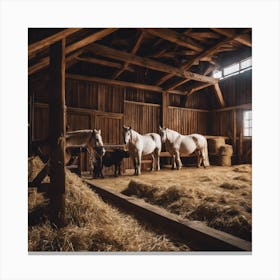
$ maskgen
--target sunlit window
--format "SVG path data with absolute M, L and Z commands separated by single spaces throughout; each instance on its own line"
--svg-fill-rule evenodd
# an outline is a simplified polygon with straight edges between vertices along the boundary
M 246 137 L 251 137 L 252 135 L 252 111 L 250 110 L 246 111 L 244 111 L 243 116 L 243 133 L 245 137 L 248 136 Z
M 242 73 L 251 69 L 252 69 L 252 58 L 250 57 L 243 60 L 228 66 L 223 68 L 223 69 L 213 71 L 213 77 L 218 79 L 222 79 L 235 75 Z
M 240 62 L 240 69 L 245 69 L 252 66 L 252 58 L 250 58 L 252 57 L 248 58 Z
M 232 66 L 225 67 L 223 71 L 225 77 L 226 76 L 232 74 L 239 71 L 239 63 L 238 63 L 231 65 Z

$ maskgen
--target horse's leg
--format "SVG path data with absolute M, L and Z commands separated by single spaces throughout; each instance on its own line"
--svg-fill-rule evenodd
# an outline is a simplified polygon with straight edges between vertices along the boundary
M 176 151 L 175 152 L 175 159 L 177 167 L 177 171 L 178 170 L 182 168 L 182 163 L 180 159 L 180 154 L 178 150 Z
M 137 175 L 141 175 L 141 161 L 142 151 L 138 151 L 137 154 L 137 162 L 138 160 L 137 165 L 138 163 L 137 170 Z
M 156 170 L 155 169 L 155 157 L 153 153 L 151 154 L 152 160 L 151 172 L 152 171 Z
M 137 175 L 138 171 L 137 168 L 137 160 L 135 155 L 134 160 L 134 171 L 135 169 L 134 175 Z
M 202 160 L 202 155 L 200 150 L 196 150 L 195 153 L 197 157 L 197 167 L 199 168 L 201 166 Z
M 176 166 L 175 163 L 175 154 L 172 154 L 171 157 L 171 167 L 172 165 L 171 169 L 174 170 Z
M 161 170 L 160 169 L 160 150 L 157 148 L 156 147 L 155 154 L 155 159 L 157 167 L 157 171 Z

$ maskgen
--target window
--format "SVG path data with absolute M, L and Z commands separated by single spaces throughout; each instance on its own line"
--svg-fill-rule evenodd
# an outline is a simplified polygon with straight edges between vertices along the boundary
M 243 60 L 228 66 L 223 68 L 223 69 L 213 71 L 213 77 L 218 79 L 222 79 L 235 75 L 242 73 L 251 69 L 252 67 L 252 58 L 250 57 L 248 58 Z
M 235 63 L 237 64 L 234 64 L 230 66 L 224 68 L 223 73 L 224 76 L 227 76 L 234 73 L 239 71 L 239 63 Z
M 252 135 L 252 111 L 250 110 L 246 111 L 244 111 L 243 116 L 243 133 L 245 137 L 251 137 Z

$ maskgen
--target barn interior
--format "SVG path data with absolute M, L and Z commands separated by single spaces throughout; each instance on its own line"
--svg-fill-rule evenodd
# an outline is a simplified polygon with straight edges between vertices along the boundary
M 250 164 L 252 160 L 252 34 L 251 28 L 80 28 L 28 28 L 28 109 L 29 155 L 33 153 L 34 147 L 50 141 L 50 132 L 57 119 L 64 115 L 62 132 L 86 129 L 100 129 L 105 147 L 108 151 L 117 147 L 125 148 L 122 133 L 123 125 L 130 126 L 141 134 L 158 131 L 160 125 L 175 130 L 182 134 L 200 133 L 210 139 L 222 139 L 226 145 L 231 145 L 232 152 L 228 166 Z M 88 174 L 90 167 L 89 158 L 85 150 L 80 150 L 77 164 L 73 165 L 78 171 L 79 175 Z M 64 91 L 66 107 L 60 115 L 56 106 L 49 107 L 52 102 L 59 102 L 59 97 L 52 98 L 54 86 L 58 87 L 60 93 Z M 162 167 L 168 168 L 170 160 L 163 149 L 161 161 Z M 123 171 L 133 169 L 132 160 L 127 158 L 123 162 Z M 209 153 L 211 165 L 219 165 L 216 153 Z M 193 164 L 193 157 L 183 159 L 185 166 Z M 149 169 L 149 158 L 143 161 L 143 169 Z M 61 77 L 54 82 L 53 78 L 57 70 Z M 110 176 L 113 169 L 108 168 L 104 174 Z M 58 201 L 54 200 L 56 207 L 61 208 L 65 201 L 58 206 Z M 54 193 L 65 193 L 65 187 Z M 59 66 L 54 62 L 60 59 Z M 57 182 L 62 182 L 60 177 Z M 43 178 L 39 178 L 40 184 Z

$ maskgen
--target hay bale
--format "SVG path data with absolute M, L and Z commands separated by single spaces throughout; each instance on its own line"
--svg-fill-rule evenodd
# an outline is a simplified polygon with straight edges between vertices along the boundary
M 211 138 L 213 139 L 208 139 L 208 150 L 209 154 L 217 154 L 219 153 L 219 149 L 220 147 L 225 145 L 225 139 L 223 138 Z
M 233 154 L 233 150 L 232 145 L 228 145 L 226 144 L 222 146 L 219 149 L 219 155 L 224 156 L 232 156 Z
M 218 160 L 217 165 L 222 166 L 231 166 L 231 156 L 225 156 L 221 155 L 217 157 Z

